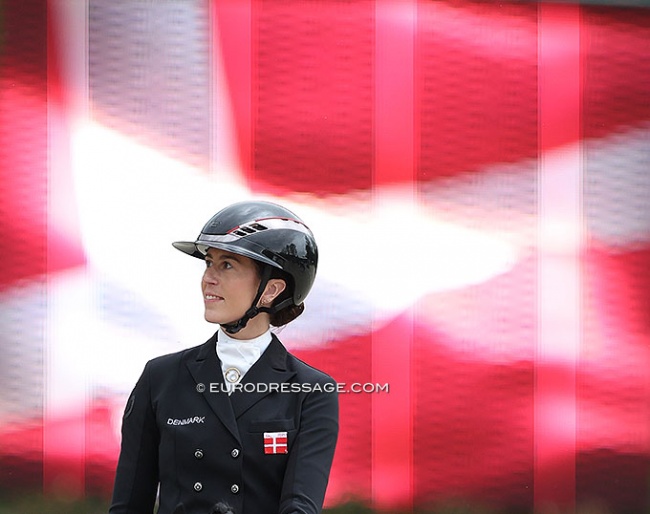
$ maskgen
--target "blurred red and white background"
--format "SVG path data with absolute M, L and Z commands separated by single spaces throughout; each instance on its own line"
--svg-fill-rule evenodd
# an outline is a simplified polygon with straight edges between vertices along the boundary
M 203 223 L 222 206 L 240 199 L 265 198 L 293 208 L 315 231 L 321 254 L 319 274 L 304 315 L 279 334 L 288 347 L 341 382 L 389 384 L 390 392 L 341 395 L 341 433 L 326 501 L 331 506 L 355 497 L 381 508 L 409 508 L 457 499 L 515 509 L 568 508 L 594 501 L 616 512 L 643 512 L 650 507 L 650 11 L 634 4 L 387 0 L 243 0 L 203 1 L 3 0 L 0 11 L 0 490 L 43 491 L 47 494 L 110 495 L 124 401 L 148 358 L 202 343 L 215 329 L 203 321 L 199 286 L 202 264 L 172 249 L 171 241 L 195 237 Z

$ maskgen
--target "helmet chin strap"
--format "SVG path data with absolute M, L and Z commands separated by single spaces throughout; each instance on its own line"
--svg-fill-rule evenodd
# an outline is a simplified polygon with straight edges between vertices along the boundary
M 272 270 L 269 266 L 265 266 L 263 270 L 258 290 L 250 308 L 246 312 L 239 320 L 229 323 L 219 325 L 229 334 L 235 334 L 242 330 L 247 325 L 248 321 L 256 316 L 261 312 L 273 314 L 293 303 L 292 298 L 288 298 L 276 305 L 269 307 L 258 307 L 257 305 L 262 295 L 271 276 Z

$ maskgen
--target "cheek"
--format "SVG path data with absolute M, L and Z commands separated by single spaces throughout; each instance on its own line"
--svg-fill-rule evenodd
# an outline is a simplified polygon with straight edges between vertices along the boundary
M 259 281 L 254 278 L 252 279 L 248 279 L 242 283 L 242 289 L 241 287 L 242 292 L 246 291 L 242 296 L 247 297 L 251 303 L 256 296 L 259 284 Z

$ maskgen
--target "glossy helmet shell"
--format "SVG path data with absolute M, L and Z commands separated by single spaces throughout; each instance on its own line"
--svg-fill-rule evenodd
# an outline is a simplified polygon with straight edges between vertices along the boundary
M 176 242 L 172 243 L 175 248 L 196 258 L 204 259 L 208 248 L 216 248 L 248 257 L 284 271 L 293 278 L 293 303 L 298 306 L 304 301 L 312 286 L 316 275 L 318 260 L 318 251 L 315 239 L 311 231 L 300 218 L 286 208 L 270 202 L 256 201 L 246 201 L 230 205 L 217 213 L 207 222 L 195 242 Z

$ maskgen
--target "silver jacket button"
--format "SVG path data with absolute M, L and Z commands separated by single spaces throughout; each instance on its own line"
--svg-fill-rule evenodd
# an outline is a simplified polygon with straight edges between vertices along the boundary
M 203 487 L 201 482 L 196 482 L 193 487 L 196 492 L 200 492 L 201 491 Z
M 204 454 L 203 450 L 199 449 L 196 449 L 194 453 L 195 458 L 198 459 L 202 459 L 204 455 Z
M 236 448 L 234 449 L 232 449 L 231 454 L 232 458 L 237 458 L 239 456 L 240 452 L 240 450 Z
M 233 494 L 237 494 L 239 491 L 239 486 L 237 484 L 233 484 L 230 489 Z

